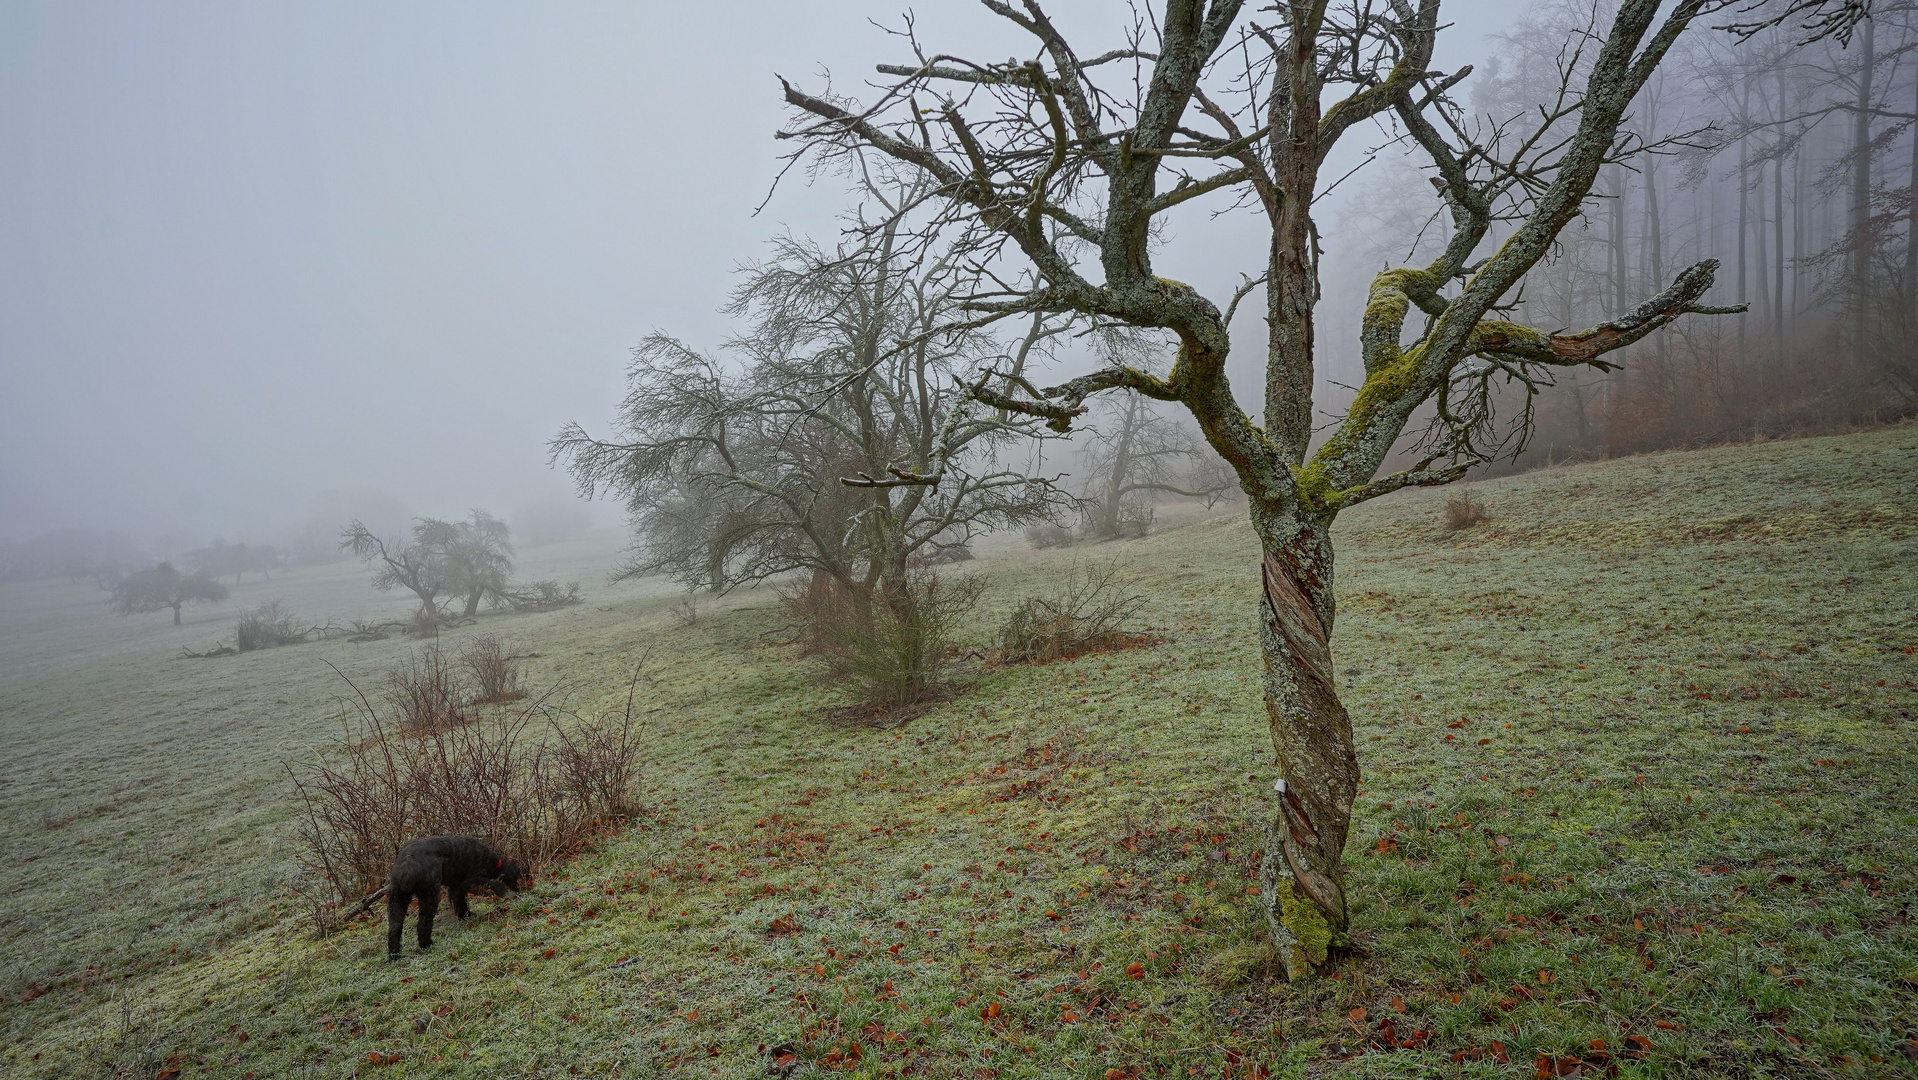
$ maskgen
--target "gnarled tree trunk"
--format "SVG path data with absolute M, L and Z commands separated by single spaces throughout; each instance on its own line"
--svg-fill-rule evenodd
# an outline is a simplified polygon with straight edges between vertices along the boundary
M 1323 523 L 1280 513 L 1254 514 L 1263 551 L 1260 630 L 1265 706 L 1281 774 L 1272 796 L 1274 812 L 1266 827 L 1266 850 L 1261 869 L 1261 891 L 1271 935 L 1290 978 L 1299 979 L 1325 963 L 1328 949 L 1343 942 L 1348 923 L 1342 861 L 1359 775 L 1349 718 L 1338 696 L 1329 644 L 1335 607 L 1332 590 L 1332 549 Z

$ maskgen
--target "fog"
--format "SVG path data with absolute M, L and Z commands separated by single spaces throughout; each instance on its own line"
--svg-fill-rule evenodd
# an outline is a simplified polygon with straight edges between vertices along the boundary
M 896 18 L 895 9 L 864 4 L 627 5 L 120 4 L 5 6 L 0 21 L 0 339 L 0 536 L 85 525 L 154 536 L 282 538 L 358 502 L 451 516 L 477 504 L 508 515 L 573 497 L 564 475 L 547 468 L 545 442 L 569 418 L 592 424 L 611 414 L 628 348 L 657 327 L 702 343 L 719 339 L 732 269 L 781 228 L 827 236 L 841 191 L 790 177 L 756 217 L 777 172 L 783 110 L 774 73 L 848 88 L 899 47 L 867 20 Z M 1171 273 L 1216 290 L 1261 267 L 1259 231 L 1209 227 L 1201 214 L 1164 257 Z M 921 34 L 948 49 L 1011 47 L 987 12 L 954 2 L 918 12 Z M 1500 7 L 1481 3 L 1454 10 L 1453 52 L 1478 50 Z M 1056 5 L 1064 23 L 1116 38 L 1120 28 L 1105 4 Z
M 733 329 L 719 311 L 744 264 L 782 230 L 831 240 L 848 197 L 839 180 L 780 175 L 778 75 L 857 97 L 874 63 L 904 56 L 897 12 L 856 3 L 731 5 L 722 15 L 675 6 L 204 5 L 8 5 L 0 21 L 0 541 L 77 528 L 117 531 L 159 556 L 216 538 L 321 548 L 352 515 L 390 533 L 413 517 L 487 508 L 527 532 L 619 523 L 619 507 L 578 502 L 546 444 L 568 420 L 605 432 L 619 400 L 629 348 L 655 330 L 713 348 Z M 1659 151 L 1607 169 L 1580 220 L 1514 298 L 1519 316 L 1539 326 L 1587 326 L 1632 307 L 1698 258 L 1723 260 L 1713 302 L 1750 301 L 1748 317 L 1691 322 L 1620 354 L 1627 373 L 1570 372 L 1537 400 L 1546 458 L 1611 454 L 1892 419 L 1918 408 L 1911 316 L 1918 255 L 1908 207 L 1918 160 L 1904 110 L 1918 86 L 1913 20 L 1888 10 L 1876 22 L 1878 45 L 1807 44 L 1788 26 L 1742 42 L 1719 30 L 1694 31 L 1636 103 L 1627 128 Z M 1426 179 L 1382 126 L 1347 137 L 1322 175 L 1329 181 L 1381 151 L 1314 206 L 1323 241 L 1317 408 L 1331 420 L 1356 380 L 1356 317 L 1372 274 L 1444 235 Z M 1459 93 L 1471 113 L 1520 123 L 1552 94 L 1558 59 L 1591 14 L 1577 3 L 1449 2 L 1435 68 L 1479 67 Z M 1241 277 L 1264 269 L 1265 224 L 1219 201 L 1197 200 L 1168 215 L 1155 269 L 1222 301 Z M 949 2 L 915 14 L 921 42 L 982 57 L 1025 46 L 978 6 Z M 1049 8 L 1082 50 L 1122 45 L 1125 26 L 1112 6 L 1083 0 Z M 1264 329 L 1254 303 L 1240 311 L 1230 372 L 1256 416 Z

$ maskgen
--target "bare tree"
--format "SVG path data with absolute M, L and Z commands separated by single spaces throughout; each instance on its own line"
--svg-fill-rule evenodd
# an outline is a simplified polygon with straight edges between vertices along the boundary
M 183 573 L 169 563 L 163 562 L 152 568 L 128 574 L 114 585 L 109 603 L 114 612 L 125 615 L 171 609 L 175 626 L 182 625 L 181 608 L 187 603 L 224 601 L 229 594 L 227 587 L 201 572 Z
M 1108 399 L 1095 411 L 1090 443 L 1081 459 L 1086 477 L 1083 518 L 1086 535 L 1093 540 L 1146 535 L 1157 498 L 1168 495 L 1204 500 L 1209 508 L 1236 488 L 1236 478 L 1194 432 L 1155 409 L 1151 400 L 1137 394 Z
M 902 249 L 898 212 L 928 195 L 924 186 L 873 179 L 853 220 L 853 239 L 830 250 L 790 236 L 776 242 L 772 259 L 748 269 L 728 311 L 752 322 L 722 356 L 703 353 L 668 335 L 655 334 L 635 349 L 616 441 L 595 439 L 575 423 L 552 442 L 553 458 L 566 461 L 584 494 L 611 492 L 627 501 L 636 542 L 624 574 L 662 573 L 690 587 L 720 589 L 797 570 L 824 575 L 861 594 L 902 595 L 911 563 L 996 527 L 1036 521 L 1064 499 L 1058 489 L 999 458 L 1037 425 L 1023 414 L 998 412 L 975 404 L 955 377 L 980 362 L 1024 364 L 1058 326 L 1038 317 L 1010 355 L 993 353 L 998 343 L 977 331 L 946 331 L 964 275 L 946 252 Z
M 106 592 L 134 567 L 149 560 L 125 535 L 85 529 L 65 529 L 42 534 L 19 541 L 0 539 L 0 581 L 24 580 L 39 577 L 64 576 L 74 583 L 90 579 Z
M 422 611 L 437 617 L 442 613 L 441 596 L 463 601 L 463 615 L 470 618 L 488 596 L 510 603 L 515 593 L 508 580 L 514 568 L 508 525 L 484 510 L 474 509 L 466 520 L 451 522 L 434 518 L 417 518 L 406 541 L 382 538 L 356 518 L 341 533 L 340 546 L 376 569 L 373 585 L 383 591 L 401 587 L 417 595 Z
M 1495 416 L 1492 385 L 1502 379 L 1530 388 L 1556 367 L 1610 367 L 1601 357 L 1700 310 L 1717 263 L 1701 261 L 1640 307 L 1581 332 L 1549 332 L 1506 319 L 1508 296 L 1582 210 L 1601 166 L 1634 148 L 1620 127 L 1628 106 L 1709 0 L 1679 0 L 1659 21 L 1659 0 L 1624 0 L 1613 19 L 1570 45 L 1563 85 L 1530 135 L 1471 128 L 1447 94 L 1468 72 L 1445 76 L 1429 70 L 1441 14 L 1438 0 L 1333 9 L 1325 3 L 1278 6 L 1269 22 L 1249 17 L 1241 0 L 1167 0 L 1129 47 L 1084 58 L 1035 1 L 984 0 L 1038 58 L 982 63 L 914 48 L 912 63 L 879 67 L 897 79 L 867 106 L 783 84 L 799 125 L 782 134 L 824 158 L 886 158 L 921 175 L 939 200 L 931 226 L 957 232 L 982 274 L 965 304 L 976 320 L 1054 314 L 1172 332 L 1178 348 L 1165 376 L 1118 364 L 1043 390 L 1022 376 L 974 384 L 982 401 L 1068 430 L 1097 393 L 1121 389 L 1184 405 L 1250 496 L 1250 517 L 1261 542 L 1263 689 L 1281 772 L 1262 878 L 1269 927 L 1294 978 L 1312 973 L 1347 932 L 1342 857 L 1359 777 L 1349 718 L 1336 693 L 1329 646 L 1334 613 L 1331 524 L 1341 510 L 1406 486 L 1446 484 L 1522 437 L 1526 425 Z M 1346 415 L 1312 454 L 1317 233 L 1310 214 L 1328 152 L 1355 124 L 1374 119 L 1395 121 L 1427 157 L 1451 235 L 1430 264 L 1389 269 L 1375 277 L 1359 335 L 1366 375 Z M 1268 333 L 1262 425 L 1234 400 L 1226 375 L 1230 318 L 1252 281 L 1221 306 L 1152 270 L 1154 226 L 1177 207 L 1215 192 L 1238 192 L 1264 211 L 1271 236 L 1265 274 Z M 1436 414 L 1415 467 L 1379 475 L 1409 422 L 1423 406 Z M 1415 308 L 1424 321 L 1408 336 L 1405 321 Z M 1497 224 L 1503 242 L 1481 255 Z
M 418 519 L 411 528 L 409 539 L 402 541 L 380 537 L 356 518 L 341 531 L 340 546 L 377 570 L 372 585 L 383 592 L 404 587 L 420 600 L 421 610 L 437 615 L 440 609 L 439 598 L 447 589 L 453 573 L 449 565 L 452 551 L 458 541 L 458 527 L 437 519 Z
M 256 572 L 270 580 L 270 570 L 281 564 L 282 560 L 275 548 L 263 545 L 233 544 L 217 538 L 211 545 L 188 552 L 183 558 L 192 569 L 216 578 L 232 575 L 238 585 L 245 573 Z
M 509 579 L 514 569 L 514 553 L 507 524 L 484 510 L 473 509 L 466 520 L 456 524 L 456 536 L 446 555 L 449 589 L 465 600 L 462 616 L 471 617 L 477 613 L 481 601 L 491 597 L 501 603 L 509 603 Z

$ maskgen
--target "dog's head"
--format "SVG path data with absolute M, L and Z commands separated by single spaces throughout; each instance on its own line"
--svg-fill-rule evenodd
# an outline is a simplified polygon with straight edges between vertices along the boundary
M 527 875 L 526 866 L 518 860 L 510 858 L 495 859 L 491 875 L 497 881 L 502 892 L 517 892 L 522 890 L 522 881 Z

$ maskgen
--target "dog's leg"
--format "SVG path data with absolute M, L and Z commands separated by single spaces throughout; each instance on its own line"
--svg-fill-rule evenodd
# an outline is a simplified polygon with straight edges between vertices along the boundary
M 467 900 L 467 884 L 463 882 L 448 887 L 448 893 L 452 908 L 457 918 L 462 921 L 468 920 L 470 913 Z
M 440 886 L 435 884 L 418 894 L 419 911 L 418 916 L 418 943 L 421 950 L 431 949 L 433 924 L 439 901 Z
M 412 898 L 409 893 L 396 889 L 389 889 L 387 897 L 388 923 L 388 961 L 400 959 L 404 918 Z

